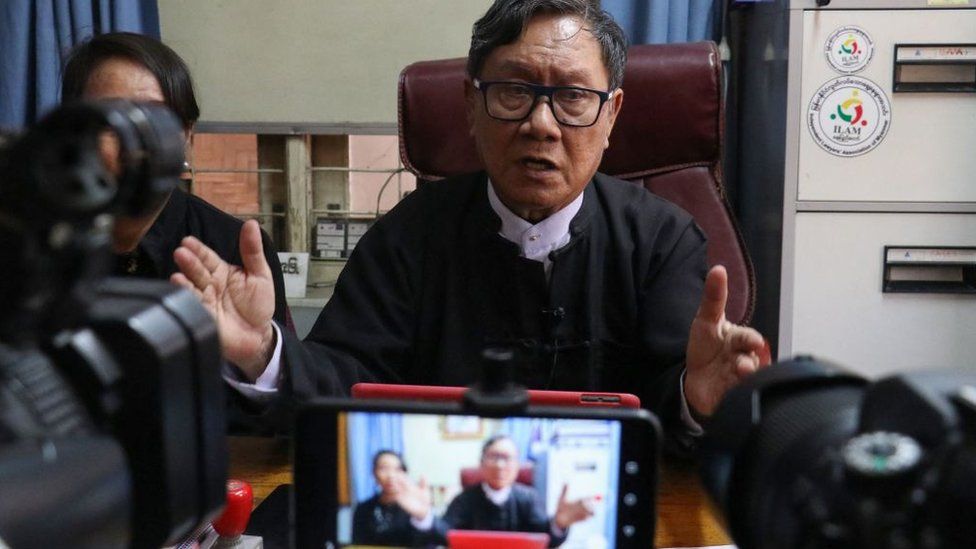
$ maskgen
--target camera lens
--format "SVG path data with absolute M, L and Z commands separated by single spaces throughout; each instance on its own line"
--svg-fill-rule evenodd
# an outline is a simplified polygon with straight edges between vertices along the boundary
M 780 364 L 761 371 L 730 391 L 713 417 L 702 445 L 702 474 L 705 485 L 726 515 L 734 538 L 740 547 L 755 549 L 762 548 L 801 547 L 800 539 L 809 533 L 802 530 L 809 514 L 816 514 L 829 507 L 821 499 L 820 487 L 833 485 L 836 470 L 822 459 L 826 448 L 838 448 L 857 431 L 859 409 L 866 383 L 863 379 L 845 374 L 836 366 L 809 359 L 803 359 Z

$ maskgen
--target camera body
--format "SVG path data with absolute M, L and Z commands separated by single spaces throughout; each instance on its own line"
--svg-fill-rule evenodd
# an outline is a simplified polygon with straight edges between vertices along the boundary
M 725 515 L 735 542 L 744 549 L 777 548 L 950 548 L 976 545 L 976 494 L 970 489 L 976 479 L 976 371 L 935 371 L 900 374 L 871 383 L 832 364 L 801 356 L 757 373 L 729 392 L 710 422 L 702 448 L 702 480 Z
M 0 278 L 0 539 L 9 546 L 154 547 L 178 541 L 212 518 L 224 503 L 227 458 L 222 381 L 219 374 L 219 342 L 215 324 L 193 294 L 162 281 L 105 278 L 112 260 L 109 246 L 113 215 L 145 216 L 167 200 L 182 170 L 184 137 L 176 117 L 162 106 L 115 101 L 63 106 L 0 152 L 0 254 L 9 264 L 8 275 Z

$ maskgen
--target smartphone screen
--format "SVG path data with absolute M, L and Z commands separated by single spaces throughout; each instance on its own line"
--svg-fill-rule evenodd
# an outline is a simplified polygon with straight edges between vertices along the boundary
M 648 471 L 656 468 L 656 454 L 633 439 L 652 439 L 651 422 L 635 422 L 609 417 L 482 417 L 474 415 L 401 411 L 337 410 L 317 414 L 316 420 L 300 422 L 296 450 L 296 491 L 298 539 L 320 539 L 303 537 L 302 529 L 326 531 L 325 539 L 340 546 L 562 547 L 599 549 L 626 546 L 632 538 L 645 538 L 648 523 L 653 537 L 653 482 L 648 483 Z M 637 428 L 645 434 L 624 441 Z M 313 446 L 324 459 L 315 459 Z

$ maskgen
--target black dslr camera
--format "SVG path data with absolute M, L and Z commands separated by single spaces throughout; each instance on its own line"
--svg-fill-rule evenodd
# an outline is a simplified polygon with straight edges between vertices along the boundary
M 67 105 L 56 110 L 28 132 L 0 147 L 0 334 L 0 547 L 156 547 L 177 541 L 211 519 L 224 503 L 227 460 L 223 396 L 219 370 L 219 342 L 215 324 L 193 295 L 166 282 L 104 278 L 111 264 L 110 235 L 114 215 L 140 217 L 155 211 L 174 189 L 183 165 L 184 134 L 177 118 L 162 106 L 113 101 Z
M 795 358 L 762 371 L 729 392 L 714 415 L 702 446 L 702 470 L 704 483 L 724 513 L 736 544 L 743 549 L 793 548 L 936 549 L 976 547 L 976 371 L 935 371 L 900 374 L 873 383 L 811 358 Z

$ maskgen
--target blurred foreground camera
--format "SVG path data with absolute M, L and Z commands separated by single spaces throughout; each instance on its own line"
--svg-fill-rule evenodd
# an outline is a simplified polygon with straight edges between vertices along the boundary
M 149 216 L 166 201 L 182 170 L 184 139 L 179 121 L 165 107 L 120 101 L 72 104 L 59 108 L 23 136 L 7 142 L 0 151 L 0 250 L 5 272 L 0 278 L 0 547 L 155 547 L 177 541 L 211 519 L 223 504 L 227 463 L 218 335 L 213 321 L 192 294 L 164 282 L 104 278 L 112 262 L 109 246 L 113 215 Z
M 799 358 L 765 369 L 729 392 L 716 412 L 702 446 L 702 468 L 705 485 L 725 515 L 735 543 L 743 549 L 792 548 L 855 548 L 926 549 L 976 547 L 976 402 L 976 371 L 934 371 L 900 374 L 871 384 L 830 364 L 807 358 Z

